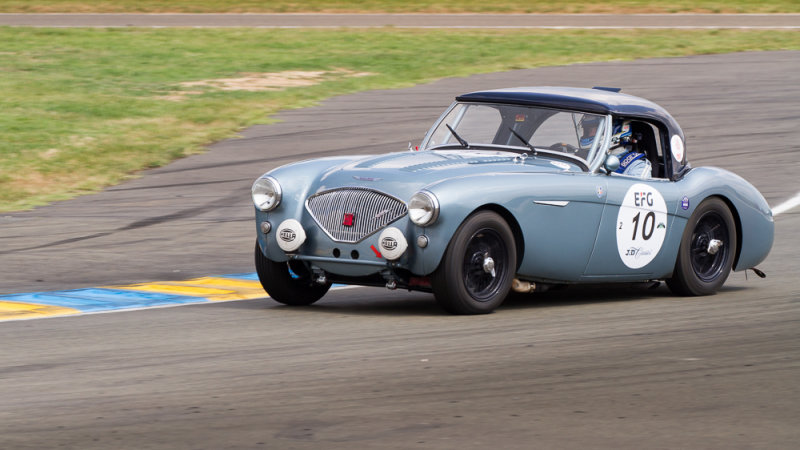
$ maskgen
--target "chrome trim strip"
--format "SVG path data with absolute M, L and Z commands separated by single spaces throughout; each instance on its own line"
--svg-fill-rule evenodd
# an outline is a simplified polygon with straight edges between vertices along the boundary
M 534 201 L 534 203 L 544 205 L 552 206 L 563 207 L 569 204 L 569 201 Z

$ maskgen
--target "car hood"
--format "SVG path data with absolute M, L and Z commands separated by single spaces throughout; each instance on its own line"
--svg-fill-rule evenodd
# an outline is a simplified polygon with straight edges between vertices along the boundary
M 319 176 L 316 192 L 347 186 L 354 186 L 370 188 L 391 194 L 405 200 L 417 191 L 447 179 L 480 174 L 501 176 L 506 173 L 551 173 L 580 171 L 578 166 L 561 161 L 540 156 L 536 157 L 522 157 L 514 153 L 501 151 L 460 151 L 447 150 L 441 151 L 403 152 L 358 158 L 329 168 Z

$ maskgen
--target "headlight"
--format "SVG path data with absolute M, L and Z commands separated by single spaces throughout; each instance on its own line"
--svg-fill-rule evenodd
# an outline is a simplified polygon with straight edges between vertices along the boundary
M 417 225 L 422 226 L 427 226 L 433 224 L 439 216 L 439 203 L 436 197 L 430 192 L 424 190 L 414 194 L 408 204 L 410 220 Z
M 255 206 L 262 211 L 268 211 L 272 210 L 278 206 L 281 200 L 282 194 L 281 188 L 277 180 L 270 176 L 263 176 L 255 181 L 251 189 L 252 199 Z

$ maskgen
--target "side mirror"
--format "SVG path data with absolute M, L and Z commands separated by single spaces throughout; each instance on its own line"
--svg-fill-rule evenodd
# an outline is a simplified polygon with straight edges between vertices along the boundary
M 609 175 L 614 172 L 620 167 L 620 161 L 617 156 L 613 155 L 608 155 L 605 160 L 604 167 Z

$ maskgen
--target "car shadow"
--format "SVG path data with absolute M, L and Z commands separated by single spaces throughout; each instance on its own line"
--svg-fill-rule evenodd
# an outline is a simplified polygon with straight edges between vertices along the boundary
M 403 291 L 389 291 L 383 288 L 362 288 L 333 290 L 317 303 L 307 306 L 289 306 L 280 304 L 268 298 L 236 302 L 228 302 L 217 305 L 259 311 L 284 312 L 318 314 L 381 316 L 425 316 L 440 317 L 447 314 L 435 301 L 433 294 Z M 520 294 L 512 293 L 498 309 L 499 312 L 526 309 L 561 308 L 588 304 L 644 301 L 660 299 L 700 298 L 698 297 L 675 297 L 663 282 L 655 287 L 648 283 L 618 284 L 605 284 L 568 286 L 538 293 Z M 749 289 L 741 286 L 730 286 L 721 288 L 720 294 L 737 292 Z
M 594 303 L 625 302 L 646 300 L 656 298 L 672 297 L 671 293 L 662 283 L 654 286 L 650 283 L 638 283 L 634 284 L 606 284 L 563 286 L 543 292 L 528 294 L 522 294 L 512 293 L 506 300 L 500 308 L 506 309 L 566 307 Z
M 432 316 L 440 316 L 445 313 L 437 304 L 432 294 L 420 292 L 413 292 L 397 290 L 393 292 L 383 288 L 360 288 L 356 289 L 346 289 L 330 292 L 318 302 L 310 306 L 297 308 L 281 305 L 277 307 L 284 308 L 299 309 L 313 313 L 322 313 L 354 315 L 375 315 Z

